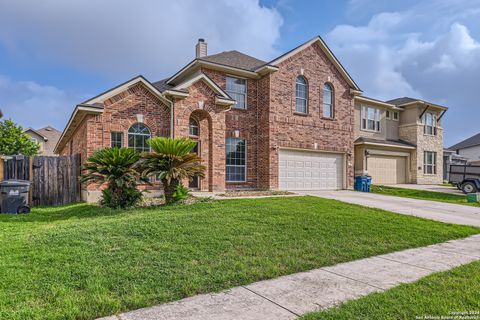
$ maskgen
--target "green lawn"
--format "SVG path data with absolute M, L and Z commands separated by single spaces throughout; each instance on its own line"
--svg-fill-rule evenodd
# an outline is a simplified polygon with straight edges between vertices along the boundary
M 469 264 L 455 268 L 447 272 L 437 273 L 410 284 L 404 284 L 382 293 L 375 293 L 359 299 L 347 302 L 339 307 L 320 312 L 312 313 L 301 318 L 304 320 L 373 319 L 390 320 L 403 319 L 480 319 L 480 262 L 474 262 Z M 462 317 L 453 318 L 459 312 L 473 312 Z
M 380 194 L 403 197 L 425 200 L 444 202 L 456 204 L 468 205 L 472 206 L 476 206 L 480 207 L 480 203 L 468 203 L 465 195 L 448 194 L 446 193 L 429 191 L 419 190 L 414 189 L 400 188 L 388 186 L 383 186 L 373 185 L 371 188 L 371 192 Z
M 0 319 L 88 319 L 174 300 L 200 293 L 216 291 L 265 279 L 403 249 L 422 246 L 480 233 L 480 228 L 445 224 L 314 197 L 287 197 L 283 198 L 226 200 L 187 205 L 116 211 L 83 204 L 52 208 L 38 208 L 28 215 L 0 215 Z

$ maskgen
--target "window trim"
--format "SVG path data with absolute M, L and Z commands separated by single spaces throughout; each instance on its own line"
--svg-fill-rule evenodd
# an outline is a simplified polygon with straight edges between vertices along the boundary
M 436 136 L 437 134 L 437 116 L 436 114 L 432 112 L 426 111 L 422 117 L 422 123 L 424 126 L 424 135 L 432 136 Z M 432 125 L 427 125 L 427 115 L 431 115 L 432 117 Z M 431 128 L 431 133 L 428 132 L 428 128 Z
M 298 75 L 295 79 L 295 109 L 294 113 L 301 115 L 308 115 L 309 111 L 309 86 L 307 78 L 303 75 Z M 305 98 L 299 97 L 298 98 L 297 91 L 297 80 L 302 77 L 305 83 Z M 297 103 L 297 99 L 305 100 L 305 111 L 300 111 L 297 109 L 298 105 Z
M 248 94 L 248 79 L 246 78 L 236 76 L 228 74 L 225 77 L 225 92 L 233 99 L 230 95 L 230 92 L 237 94 L 242 94 L 242 93 L 235 92 L 231 91 L 228 91 L 227 86 L 227 80 L 228 78 L 244 80 L 245 82 L 245 93 L 242 95 L 244 95 L 244 107 L 238 107 L 236 102 L 232 107 L 233 108 L 241 110 L 247 110 L 248 106 L 247 100 Z
M 361 107 L 360 114 L 361 112 L 360 121 L 361 121 L 360 126 L 361 131 L 365 131 L 377 133 L 381 133 L 381 109 L 379 108 L 374 107 L 366 105 L 362 105 Z M 368 126 L 368 109 L 370 108 L 375 110 L 374 129 L 369 129 Z M 364 125 L 364 121 L 365 119 L 365 123 Z M 378 120 L 377 118 L 378 115 Z
M 244 180 L 238 180 L 236 181 L 228 180 L 227 175 L 227 169 L 226 171 L 227 166 L 241 167 L 241 165 L 227 165 L 227 163 L 225 161 L 225 182 L 230 183 L 243 183 L 247 182 L 247 158 L 248 160 L 247 151 L 247 139 L 238 137 L 227 137 L 225 143 L 225 149 L 227 146 L 227 140 L 230 139 L 236 139 L 243 140 L 244 142 L 245 147 L 245 151 L 244 153 L 245 157 L 244 161 L 245 163 L 243 167 L 244 167 Z M 227 152 L 226 154 L 226 160 L 227 162 Z
M 399 113 L 398 111 L 394 111 L 390 114 L 392 114 L 392 120 L 395 121 L 399 121 Z M 396 118 L 395 116 L 396 114 Z
M 437 152 L 433 151 L 424 151 L 423 171 L 423 174 L 426 175 L 436 175 L 437 173 Z M 427 154 L 428 154 L 431 153 L 432 155 L 432 159 L 433 163 L 429 164 L 428 162 L 427 164 Z M 428 167 L 432 167 L 432 173 L 428 173 L 427 170 Z
M 190 117 L 189 122 L 189 136 L 198 138 L 200 135 L 200 125 L 198 121 L 194 118 Z M 198 134 L 195 134 L 197 135 L 191 133 L 190 129 L 192 128 L 191 122 L 192 120 L 196 123 L 195 127 L 197 128 Z
M 322 118 L 329 119 L 334 119 L 335 117 L 335 92 L 333 84 L 329 82 L 325 82 L 322 89 Z M 325 89 L 326 86 L 328 86 L 331 97 L 331 103 L 329 104 L 330 108 L 330 116 L 326 116 L 325 113 L 325 103 L 324 99 Z
M 135 147 L 130 147 L 129 142 L 129 135 L 139 135 L 148 136 L 145 134 L 131 133 L 129 132 L 132 127 L 137 124 L 140 124 L 144 126 L 148 129 L 149 133 L 149 139 L 153 138 L 152 137 L 152 132 L 150 128 L 145 124 L 141 122 L 138 122 L 134 123 L 128 128 L 127 133 L 127 147 L 132 149 L 138 152 L 147 152 L 147 150 L 140 151 Z M 148 148 L 148 152 L 152 151 L 151 150 L 151 146 L 147 144 Z
M 114 148 L 115 147 L 119 148 L 123 148 L 124 144 L 123 133 L 122 131 L 111 131 L 110 134 L 110 147 Z M 113 135 L 115 134 L 120 134 L 120 147 L 116 146 L 113 146 Z

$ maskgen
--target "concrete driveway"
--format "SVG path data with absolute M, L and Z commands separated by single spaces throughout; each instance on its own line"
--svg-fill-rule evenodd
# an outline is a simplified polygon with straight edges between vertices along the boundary
M 480 226 L 480 207 L 461 205 L 439 202 L 406 198 L 369 193 L 342 190 L 340 191 L 308 191 L 298 192 L 299 194 L 308 195 L 337 200 L 344 202 L 361 205 L 374 208 L 377 208 L 405 215 L 410 215 L 432 220 L 448 223 L 475 226 Z
M 406 184 L 398 184 L 396 185 L 392 185 L 392 187 L 420 190 L 427 191 L 438 192 L 452 194 L 461 195 L 465 195 L 463 192 L 455 187 L 450 186 L 432 185 L 428 185 Z

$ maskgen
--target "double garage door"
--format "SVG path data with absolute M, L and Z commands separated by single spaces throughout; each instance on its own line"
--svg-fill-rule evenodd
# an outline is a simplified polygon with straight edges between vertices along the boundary
M 372 184 L 397 184 L 406 183 L 406 162 L 407 158 L 399 156 L 390 156 L 372 155 L 367 158 L 367 170 L 368 174 L 372 177 Z
M 327 153 L 297 150 L 280 149 L 279 154 L 279 189 L 284 190 L 334 190 L 343 188 L 344 174 L 344 158 L 342 154 Z

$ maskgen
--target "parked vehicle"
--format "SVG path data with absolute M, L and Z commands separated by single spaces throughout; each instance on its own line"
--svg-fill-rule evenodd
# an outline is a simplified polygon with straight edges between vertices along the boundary
M 480 190 L 480 166 L 475 165 L 450 165 L 449 176 L 449 183 L 454 185 L 465 193 L 475 193 Z

